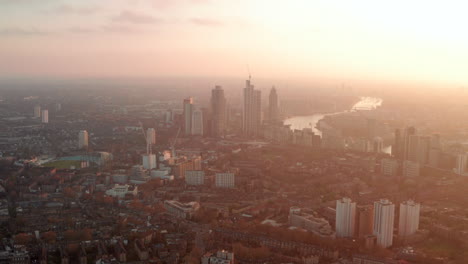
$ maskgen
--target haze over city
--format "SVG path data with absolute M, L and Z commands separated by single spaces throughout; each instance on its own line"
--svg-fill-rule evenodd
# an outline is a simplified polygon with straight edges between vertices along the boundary
M 292 81 L 310 81 L 324 79 L 343 81 L 357 80 L 405 82 L 418 82 L 427 84 L 466 86 L 468 80 L 465 73 L 468 59 L 468 37 L 463 32 L 468 20 L 464 13 L 468 6 L 464 1 L 393 1 L 389 2 L 367 1 L 309 1 L 305 0 L 281 1 L 243 0 L 239 1 L 219 0 L 106 0 L 96 1 L 48 0 L 44 1 L 26 0 L 1 0 L 0 19 L 0 70 L 2 77 L 78 78 L 83 77 L 238 77 L 245 76 L 248 64 L 257 78 L 274 78 Z
M 461 1 L 217 0 L 0 0 L 0 263 L 118 264 L 122 263 L 203 264 L 468 264 L 468 74 L 467 4 Z

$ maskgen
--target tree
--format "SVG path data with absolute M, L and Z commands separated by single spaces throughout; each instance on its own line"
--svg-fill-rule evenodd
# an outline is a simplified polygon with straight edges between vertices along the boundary
M 108 205 L 112 205 L 114 202 L 114 198 L 109 196 L 107 196 L 103 198 L 103 202 Z
M 93 234 L 93 230 L 88 228 L 84 228 L 86 229 L 81 230 L 81 240 L 87 241 L 92 240 L 93 235 L 91 234 Z
M 76 196 L 76 192 L 70 187 L 65 187 L 63 191 L 64 195 L 69 198 L 75 198 Z
M 268 258 L 271 254 L 270 250 L 267 248 L 263 246 L 259 247 L 247 247 L 240 243 L 234 243 L 233 246 L 233 250 L 235 255 L 239 256 L 239 258 L 251 260 Z
M 21 234 L 17 234 L 14 238 L 15 244 L 24 245 L 26 245 L 32 242 L 33 240 L 33 236 L 29 234 L 23 233 L 19 233 Z
M 190 253 L 185 257 L 186 263 L 193 264 L 199 264 L 202 256 L 202 252 L 200 248 L 196 247 L 194 247 Z
M 57 234 L 53 231 L 49 231 L 42 234 L 42 239 L 47 243 L 55 243 L 57 236 Z
M 64 236 L 66 240 L 71 241 L 78 241 L 80 239 L 80 235 L 78 231 L 74 230 L 73 230 L 69 229 L 71 230 L 67 230 L 64 232 Z

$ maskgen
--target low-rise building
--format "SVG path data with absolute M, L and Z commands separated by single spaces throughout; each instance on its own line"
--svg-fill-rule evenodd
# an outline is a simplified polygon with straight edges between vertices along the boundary
M 168 213 L 169 213 L 177 217 L 187 219 L 191 218 L 194 214 L 200 208 L 200 204 L 197 202 L 181 203 L 177 201 L 169 200 L 164 201 L 164 206 Z
M 354 255 L 353 258 L 352 263 L 355 264 L 395 264 L 399 263 L 397 260 L 381 258 L 372 256 L 364 255 Z
M 233 264 L 234 262 L 234 253 L 223 250 L 222 251 L 218 251 L 216 254 L 212 253 L 208 253 L 204 255 L 201 259 L 201 263 L 204 264 Z
M 135 196 L 137 195 L 138 191 L 138 187 L 136 186 L 132 186 L 127 184 L 123 185 L 115 184 L 114 187 L 106 191 L 106 195 L 119 198 L 124 198 L 126 194 L 131 194 Z
M 295 207 L 291 207 L 289 215 L 289 224 L 292 226 L 304 229 L 313 233 L 319 236 L 333 238 L 335 238 L 335 232 L 333 231 L 331 226 L 327 220 L 323 218 L 316 216 L 312 213 L 308 213 L 301 210 L 301 208 Z
M 28 252 L 26 251 L 16 251 L 12 252 L 6 251 L 1 251 L 0 254 L 0 263 L 4 263 L 23 264 L 29 264 L 30 262 L 30 257 Z

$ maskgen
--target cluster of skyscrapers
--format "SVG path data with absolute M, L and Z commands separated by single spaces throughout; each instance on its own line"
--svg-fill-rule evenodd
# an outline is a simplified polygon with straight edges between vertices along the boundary
M 395 214 L 395 205 L 387 199 L 383 199 L 374 202 L 373 207 L 365 206 L 362 207 L 358 206 L 348 198 L 343 198 L 336 201 L 336 237 L 353 237 L 357 236 L 372 240 L 375 239 L 375 243 L 379 246 L 386 248 L 391 246 L 393 241 Z M 400 203 L 398 233 L 399 237 L 404 237 L 412 235 L 418 230 L 419 224 L 420 205 L 411 200 Z
M 243 135 L 250 137 L 255 137 L 260 136 L 262 132 L 261 128 L 262 122 L 261 91 L 254 88 L 254 85 L 251 84 L 251 79 L 246 80 L 246 86 L 244 89 L 243 100 L 244 98 L 243 111 Z M 274 123 L 280 121 L 279 108 L 278 101 L 278 97 L 275 86 L 273 86 L 270 92 L 269 97 L 268 115 L 268 119 L 270 123 Z
M 415 177 L 420 175 L 420 169 L 424 166 L 435 168 L 439 168 L 446 158 L 447 154 L 442 151 L 440 134 L 434 134 L 430 136 L 422 135 L 418 135 L 415 127 L 408 127 L 404 129 L 396 129 L 395 134 L 395 142 L 392 148 L 392 154 L 396 160 L 386 159 L 382 160 L 382 170 L 383 174 L 391 176 L 401 173 L 405 177 Z M 455 164 L 451 166 L 456 174 L 467 176 L 468 174 L 468 157 L 467 153 L 459 153 L 456 157 Z
M 228 130 L 228 124 L 229 118 L 227 106 L 227 102 L 223 88 L 220 86 L 216 86 L 211 92 L 210 109 L 200 109 L 194 103 L 193 98 L 184 99 L 183 104 L 183 118 L 182 123 L 184 135 L 189 136 L 203 136 L 207 133 L 214 137 L 224 137 Z M 246 85 L 243 91 L 242 118 L 242 134 L 246 137 L 254 138 L 262 135 L 262 115 L 261 92 L 262 91 L 255 89 L 250 80 L 246 80 Z M 273 86 L 269 98 L 269 105 L 268 110 L 269 120 L 279 121 L 279 117 L 278 96 L 275 88 Z
M 209 131 L 210 134 L 215 137 L 222 137 L 226 134 L 227 118 L 227 112 L 226 99 L 224 93 L 224 91 L 221 86 L 217 86 L 212 90 L 211 99 L 211 119 L 208 119 L 208 111 L 204 111 L 195 105 L 192 97 L 183 100 L 183 127 L 184 135 L 189 136 L 201 136 L 205 135 L 205 131 Z
M 431 136 L 418 135 L 415 127 L 408 127 L 404 129 L 395 129 L 395 141 L 392 147 L 392 154 L 396 160 L 388 159 L 382 159 L 382 172 L 384 175 L 393 176 L 400 174 L 406 177 L 419 177 L 421 168 L 424 166 L 438 167 L 439 159 L 441 152 L 440 134 L 435 134 Z
M 436 134 L 429 136 L 418 135 L 415 127 L 409 127 L 402 130 L 398 128 L 395 132 L 395 141 L 393 153 L 396 158 L 402 160 L 417 162 L 421 164 L 430 164 L 435 165 L 437 161 L 435 154 L 440 148 L 440 135 Z M 433 151 L 433 156 L 431 160 L 431 151 Z

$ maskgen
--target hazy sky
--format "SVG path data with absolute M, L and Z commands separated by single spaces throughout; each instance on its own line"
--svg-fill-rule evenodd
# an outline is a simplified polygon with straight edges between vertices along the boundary
M 71 77 L 236 76 L 247 76 L 247 63 L 254 75 L 265 78 L 272 76 L 288 79 L 309 79 L 327 77 L 342 79 L 432 80 L 460 85 L 468 85 L 468 5 L 467 1 L 395 0 L 390 1 L 366 0 L 132 0 L 0 0 L 0 76 Z

